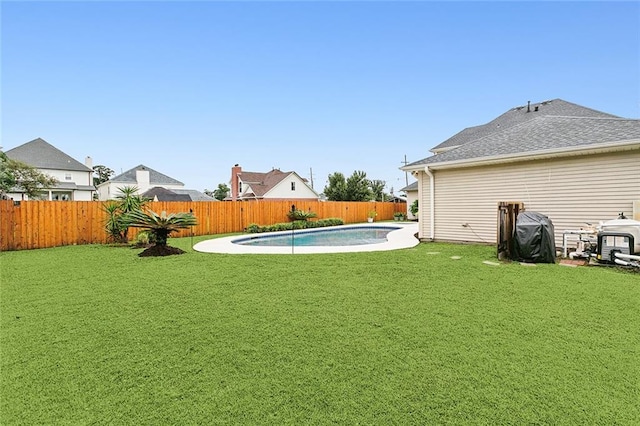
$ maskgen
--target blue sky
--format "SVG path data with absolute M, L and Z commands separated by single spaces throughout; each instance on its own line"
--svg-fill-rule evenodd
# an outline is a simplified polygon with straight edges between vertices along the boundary
M 466 127 L 483 124 L 515 106 L 557 98 L 627 118 L 640 118 L 640 4 L 636 2 L 345 2 L 341 1 L 181 2 L 1 2 L 1 144 L 5 151 L 39 136 L 80 161 L 87 156 L 119 173 L 142 163 L 201 191 L 229 181 L 231 167 L 237 162 L 247 171 L 294 170 L 307 179 L 312 169 L 315 189 L 321 192 L 330 173 L 364 170 L 369 178 L 384 180 L 397 191 L 405 185 L 405 174 L 399 170 L 403 160 L 416 161 L 430 155 L 428 150 Z

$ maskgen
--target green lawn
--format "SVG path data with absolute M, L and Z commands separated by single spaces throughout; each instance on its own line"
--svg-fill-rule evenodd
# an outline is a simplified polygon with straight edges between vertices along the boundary
M 492 247 L 424 243 L 412 249 L 389 252 L 320 255 L 218 255 L 192 252 L 188 238 L 169 241 L 189 253 L 163 258 L 138 258 L 140 250 L 103 246 L 74 246 L 41 250 L 1 253 L 1 389 L 0 424 L 275 424 L 638 424 L 640 420 L 640 274 L 601 267 L 568 268 L 556 265 L 522 266 L 517 264 L 487 265 L 481 261 L 495 259 Z

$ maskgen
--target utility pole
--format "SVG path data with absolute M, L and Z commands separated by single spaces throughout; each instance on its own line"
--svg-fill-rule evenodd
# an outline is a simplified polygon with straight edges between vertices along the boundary
M 314 189 L 313 172 L 311 167 L 310 169 L 310 176 L 311 188 Z
M 408 163 L 407 158 L 405 153 L 404 157 L 404 161 L 400 162 L 406 166 Z M 408 173 L 409 172 L 405 171 L 405 177 L 406 185 L 404 186 L 408 186 Z

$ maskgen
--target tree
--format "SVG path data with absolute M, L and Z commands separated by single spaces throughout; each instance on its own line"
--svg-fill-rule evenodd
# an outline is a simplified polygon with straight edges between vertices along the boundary
M 370 181 L 366 177 L 366 173 L 362 171 L 354 171 L 352 175 L 346 180 L 346 201 L 367 201 L 371 200 L 372 194 L 370 187 Z
M 128 214 L 129 225 L 133 227 L 147 229 L 151 232 L 152 236 L 151 240 L 155 241 L 155 245 L 140 254 L 140 256 L 162 256 L 172 254 L 179 254 L 185 252 L 179 249 L 167 246 L 167 240 L 170 234 L 175 231 L 197 225 L 197 219 L 190 213 L 175 213 L 167 215 L 164 211 L 159 215 L 151 210 L 146 211 L 138 210 L 134 210 Z
M 328 184 L 323 190 L 325 195 L 329 201 L 347 201 L 346 185 L 346 181 L 344 176 L 341 172 L 336 172 L 329 175 L 328 178 Z
M 41 172 L 35 168 L 28 165 L 22 162 L 8 158 L 4 152 L 0 152 L 0 196 L 6 198 L 6 193 L 10 192 L 13 188 L 18 187 L 28 198 L 33 199 L 41 198 L 42 189 L 54 187 L 59 181 L 55 178 Z
M 213 197 L 220 201 L 224 200 L 229 194 L 230 193 L 230 189 L 226 184 L 222 183 L 220 183 L 217 188 L 213 192 Z
M 384 189 L 386 185 L 386 182 L 382 180 L 371 180 L 370 182 L 370 186 L 373 196 L 373 200 L 376 201 L 384 201 L 387 196 L 384 192 Z
M 342 173 L 338 172 L 329 175 L 328 180 L 328 184 L 324 189 L 324 193 L 329 201 L 368 201 L 372 199 L 373 193 L 370 187 L 371 183 L 366 177 L 366 173 L 362 171 L 354 171 L 352 175 L 346 179 Z
M 103 165 L 97 165 L 93 167 L 94 173 L 98 176 L 93 178 L 93 182 L 94 186 L 98 185 L 109 180 L 115 173 L 113 170 Z

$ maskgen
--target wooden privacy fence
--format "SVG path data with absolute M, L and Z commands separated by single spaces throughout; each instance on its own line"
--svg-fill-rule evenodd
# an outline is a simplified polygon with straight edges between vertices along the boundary
M 147 207 L 157 213 L 164 211 L 168 213 L 192 212 L 198 220 L 198 225 L 171 235 L 177 237 L 220 234 L 243 231 L 250 224 L 266 225 L 288 221 L 287 214 L 294 204 L 296 209 L 317 212 L 318 219 L 341 218 L 347 223 L 366 222 L 369 211 L 374 210 L 378 213 L 376 220 L 391 220 L 395 212 L 406 213 L 406 203 L 374 202 L 326 202 L 301 200 L 281 201 L 169 202 L 150 202 Z M 110 242 L 104 228 L 106 214 L 103 209 L 104 202 L 90 201 L 85 202 L 79 201 L 64 202 L 60 201 L 24 201 L 17 203 L 10 200 L 0 200 L 0 251 L 32 249 L 67 245 L 103 243 Z M 130 228 L 130 239 L 135 237 L 137 230 Z

